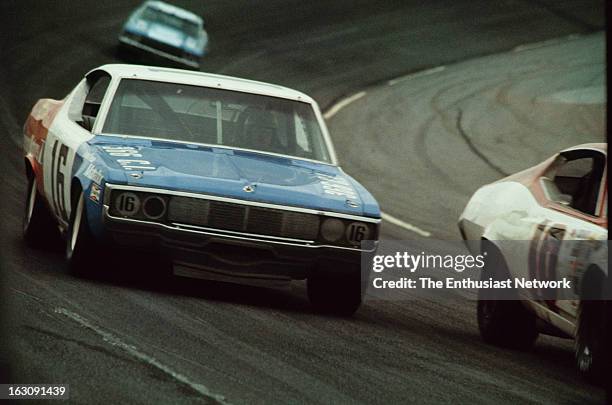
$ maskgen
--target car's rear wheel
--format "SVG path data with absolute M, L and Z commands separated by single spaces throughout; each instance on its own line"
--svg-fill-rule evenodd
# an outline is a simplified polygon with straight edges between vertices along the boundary
M 604 340 L 604 334 L 606 318 L 605 307 L 605 301 L 597 301 L 585 300 L 580 302 L 578 321 L 575 340 L 575 358 L 578 369 L 589 381 L 597 382 L 604 375 L 603 371 L 605 363 L 604 356 L 606 348 L 605 345 L 611 343 Z
M 31 176 L 28 183 L 28 187 L 26 195 L 26 201 L 23 222 L 23 236 L 27 244 L 33 247 L 41 247 L 54 231 L 53 226 L 53 221 L 49 212 L 44 202 L 37 189 L 37 182 L 35 176 Z
M 362 295 L 361 276 L 359 267 L 350 272 L 343 272 L 339 274 L 330 274 L 324 271 L 320 271 L 307 278 L 307 289 L 309 300 L 316 311 L 321 313 L 342 316 L 350 316 L 354 314 L 360 306 L 362 301 Z
M 484 342 L 504 347 L 524 349 L 531 347 L 537 338 L 538 334 L 535 315 L 527 309 L 515 294 L 507 295 L 509 292 L 502 293 L 482 289 L 478 290 L 477 319 L 480 334 Z M 509 278 L 509 274 L 506 264 L 498 250 L 494 248 L 487 251 L 487 259 L 480 278 L 484 281 L 492 278 L 496 280 L 503 280 Z
M 91 234 L 88 222 L 84 194 L 80 193 L 72 211 L 68 229 L 65 254 L 69 269 L 73 274 L 84 275 L 88 274 L 96 266 L 98 258 L 94 257 L 94 239 Z

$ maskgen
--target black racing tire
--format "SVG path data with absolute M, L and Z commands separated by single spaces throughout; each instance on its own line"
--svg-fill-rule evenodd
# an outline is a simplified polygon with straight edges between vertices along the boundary
M 94 246 L 95 242 L 94 238 L 91 234 L 87 218 L 85 199 L 84 193 L 80 192 L 78 198 L 74 202 L 68 229 L 66 240 L 66 244 L 65 255 L 69 270 L 73 275 L 85 276 L 91 274 L 96 268 L 98 259 L 96 258 Z
M 538 336 L 536 321 L 536 316 L 524 306 L 515 293 L 510 291 L 493 293 L 488 290 L 480 289 L 478 292 L 477 313 L 478 326 L 481 337 L 486 343 L 502 347 L 517 349 L 527 349 L 532 347 Z M 484 281 L 490 278 L 501 280 L 509 278 L 509 273 L 506 264 L 498 250 L 494 248 L 487 251 L 487 258 L 480 278 Z
M 26 201 L 22 226 L 22 230 L 24 239 L 27 244 L 32 247 L 39 248 L 43 246 L 48 242 L 50 237 L 56 237 L 57 230 L 54 226 L 54 222 L 50 213 L 42 197 L 37 189 L 37 182 L 35 176 L 30 176 L 28 183 L 28 188 L 26 194 Z
M 605 358 L 607 347 L 612 342 L 604 340 L 604 333 L 606 326 L 606 305 L 605 301 L 585 300 L 580 302 L 575 340 L 575 357 L 576 365 L 580 373 L 589 381 L 596 383 L 603 382 L 604 372 L 606 363 Z
M 358 267 L 352 271 L 335 274 L 330 274 L 324 271 L 318 272 L 308 277 L 307 282 L 307 291 L 310 302 L 315 311 L 324 314 L 348 317 L 352 316 L 358 309 L 362 302 L 362 287 L 360 270 Z

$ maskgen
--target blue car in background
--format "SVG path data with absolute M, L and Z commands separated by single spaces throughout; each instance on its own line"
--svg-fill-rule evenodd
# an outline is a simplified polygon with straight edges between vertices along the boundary
M 64 100 L 41 99 L 34 107 L 24 127 L 24 144 L 28 191 L 24 221 L 24 237 L 30 245 L 47 244 L 49 232 L 55 225 L 66 237 L 66 260 L 76 273 L 87 272 L 98 263 L 106 263 L 108 254 L 119 248 L 156 254 L 171 265 L 174 275 L 256 285 L 287 284 L 292 280 L 307 280 L 307 292 L 312 305 L 321 311 L 347 315 L 357 310 L 362 300 L 361 258 L 376 251 L 381 215 L 377 202 L 367 190 L 340 168 L 323 118 L 315 101 L 305 94 L 284 87 L 238 78 L 166 68 L 131 65 L 106 65 L 90 71 Z
M 140 50 L 196 69 L 200 67 L 200 62 L 207 49 L 208 43 L 208 33 L 204 30 L 202 18 L 191 12 L 175 6 L 159 1 L 147 1 L 132 13 L 125 24 L 119 37 L 120 49 Z

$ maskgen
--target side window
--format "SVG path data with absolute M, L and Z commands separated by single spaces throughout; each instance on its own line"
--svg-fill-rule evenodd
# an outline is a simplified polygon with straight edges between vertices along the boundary
M 551 179 L 553 184 L 549 184 L 549 189 L 551 185 L 557 192 L 557 202 L 567 205 L 577 210 L 590 215 L 597 215 L 596 210 L 601 182 L 603 173 L 604 160 L 602 156 L 593 155 L 589 156 L 576 156 L 570 154 L 563 159 L 557 167 L 554 174 L 554 178 Z
M 83 127 L 91 131 L 95 122 L 97 116 L 104 96 L 110 82 L 110 76 L 106 75 L 102 75 L 95 79 L 89 90 L 84 103 L 82 113 Z

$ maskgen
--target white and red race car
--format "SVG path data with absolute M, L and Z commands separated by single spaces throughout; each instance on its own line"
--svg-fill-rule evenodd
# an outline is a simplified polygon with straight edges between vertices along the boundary
M 527 347 L 533 344 L 539 332 L 575 338 L 577 368 L 588 377 L 600 376 L 604 365 L 603 354 L 608 343 L 603 338 L 605 318 L 605 301 L 610 296 L 607 259 L 607 143 L 581 145 L 564 150 L 536 166 L 480 188 L 471 198 L 458 222 L 460 232 L 472 252 L 485 252 L 498 259 L 495 269 L 485 265 L 482 278 L 487 278 L 496 272 L 508 277 L 520 277 L 531 280 L 541 277 L 573 280 L 576 287 L 542 299 L 517 296 L 511 299 L 489 299 L 479 293 L 477 313 L 480 333 L 486 342 L 510 347 Z

